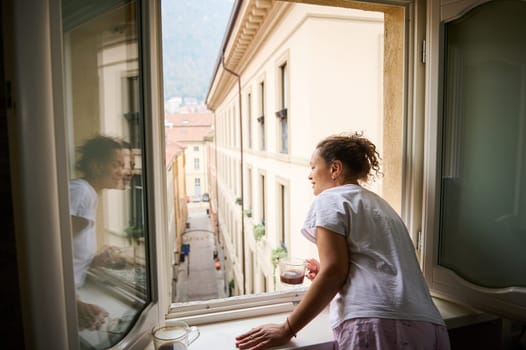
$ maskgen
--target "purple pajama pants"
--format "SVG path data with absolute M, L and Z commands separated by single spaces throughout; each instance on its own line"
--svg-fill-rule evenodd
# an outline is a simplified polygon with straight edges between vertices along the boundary
M 373 318 L 358 318 L 345 321 L 333 330 L 337 350 L 446 350 L 450 350 L 449 337 L 446 326 L 438 325 L 433 323 L 421 321 L 386 319 Z

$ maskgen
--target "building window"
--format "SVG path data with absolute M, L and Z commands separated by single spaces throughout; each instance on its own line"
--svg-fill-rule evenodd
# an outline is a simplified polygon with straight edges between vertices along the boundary
M 131 182 L 131 196 L 132 196 L 131 200 L 130 215 L 131 213 L 130 226 L 132 227 L 136 227 L 144 229 L 144 214 L 145 210 L 144 205 L 144 196 L 143 183 L 142 179 L 140 175 L 133 175 Z
M 247 276 L 249 280 L 248 283 L 248 288 L 247 293 L 254 293 L 255 291 L 255 278 L 257 275 L 257 270 L 255 266 L 254 255 L 253 251 L 249 251 L 251 252 L 248 255 L 248 261 L 249 263 L 247 268 L 251 272 L 249 276 Z
M 233 130 L 232 128 L 233 133 L 233 137 L 232 144 L 233 147 L 237 147 L 238 145 L 239 140 L 238 139 L 238 133 L 239 123 L 236 121 L 238 121 L 237 108 L 235 104 L 232 108 L 232 122 Z
M 247 99 L 247 116 L 248 144 L 248 148 L 252 148 L 252 94 L 248 92 Z
M 140 96 L 139 77 L 135 75 L 126 78 L 126 88 L 125 100 L 127 100 L 124 107 L 125 111 L 124 116 L 127 121 L 128 125 L 128 131 L 130 136 L 129 143 L 135 148 L 139 148 L 142 143 L 140 128 Z
M 277 230 L 279 239 L 278 243 L 286 248 L 290 248 L 288 223 L 290 214 L 288 207 L 288 189 L 284 184 L 278 183 L 277 186 L 278 190 L 277 197 L 278 217 L 277 224 Z
M 194 146 L 193 149 L 195 151 L 199 151 L 199 146 Z
M 240 179 L 243 176 L 239 173 L 242 171 L 241 163 L 237 160 L 235 160 L 234 165 L 235 165 L 234 172 L 235 176 L 234 177 L 234 191 L 237 195 L 238 194 L 241 192 L 241 184 L 242 186 Z
M 200 168 L 200 159 L 198 158 L 194 158 L 194 170 L 199 170 Z
M 246 203 L 247 207 L 247 209 L 251 210 L 253 207 L 252 199 L 253 195 L 253 190 L 252 169 L 250 168 L 248 168 L 247 175 L 247 196 L 246 194 L 247 199 Z
M 266 212 L 266 200 L 265 195 L 266 197 L 265 184 L 265 175 L 260 175 L 260 220 L 262 224 L 265 224 Z
M 199 199 L 201 195 L 201 179 L 197 177 L 197 178 L 194 179 L 194 198 Z
M 237 128 L 238 124 L 236 118 L 236 110 L 235 105 L 231 107 L 231 145 L 232 147 L 236 147 L 237 141 Z
M 278 82 L 279 104 L 279 110 L 275 113 L 277 118 L 279 119 L 279 127 L 280 153 L 288 153 L 288 102 L 289 90 L 288 71 L 287 64 L 286 62 L 279 66 Z
M 265 150 L 266 146 L 265 141 L 265 85 L 264 81 L 262 81 L 259 86 L 260 90 L 260 105 L 259 116 L 257 119 L 258 123 L 259 121 L 260 139 L 260 150 Z

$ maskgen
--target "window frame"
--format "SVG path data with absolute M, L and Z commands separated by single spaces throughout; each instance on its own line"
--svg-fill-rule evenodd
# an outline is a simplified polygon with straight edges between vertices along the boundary
M 230 320 L 260 316 L 292 311 L 298 302 L 306 292 L 306 288 L 300 288 L 293 290 L 269 292 L 265 292 L 257 294 L 245 295 L 238 296 L 206 301 L 194 301 L 181 304 L 172 304 L 167 315 L 167 319 L 174 319 L 181 320 L 193 325 L 199 325 Z M 269 284 L 266 281 L 264 285 Z
M 450 2 L 442 6 L 438 1 L 415 0 L 416 10 L 412 12 L 413 2 L 399 0 L 395 5 L 406 6 L 410 12 L 407 16 L 414 19 L 407 31 L 405 105 L 404 115 L 407 120 L 404 156 L 411 157 L 412 166 L 404 163 L 405 179 L 403 217 L 411 231 L 422 229 L 414 238 L 421 256 L 424 272 L 434 294 L 457 300 L 466 300 L 468 295 L 462 282 L 436 267 L 437 227 L 438 169 L 440 129 L 438 124 L 441 107 L 439 93 L 441 86 L 440 66 L 441 20 L 453 18 L 459 1 Z M 35 66 L 47 73 L 45 83 L 52 86 L 53 95 L 42 97 L 45 101 L 40 104 L 39 95 L 43 96 L 41 87 L 21 74 L 17 83 L 20 90 L 31 96 L 31 92 L 36 91 L 34 103 L 40 107 L 40 127 L 30 130 L 22 124 L 24 120 L 16 121 L 15 129 L 19 129 L 21 137 L 15 141 L 21 154 L 30 154 L 34 149 L 55 151 L 56 159 L 48 159 L 39 172 L 53 175 L 42 178 L 21 179 L 18 189 L 31 194 L 34 189 L 48 189 L 44 196 L 49 199 L 51 215 L 33 217 L 33 226 L 28 226 L 27 237 L 42 236 L 48 238 L 46 245 L 50 249 L 26 260 L 29 266 L 39 265 L 57 279 L 48 279 L 45 290 L 61 291 L 67 306 L 53 310 L 45 315 L 57 321 L 57 327 L 67 330 L 61 338 L 53 341 L 77 346 L 76 313 L 74 306 L 74 290 L 64 286 L 73 285 L 73 278 L 65 261 L 71 258 L 71 250 L 68 246 L 68 238 L 59 236 L 59 232 L 69 232 L 69 218 L 64 205 L 67 201 L 67 189 L 58 183 L 67 183 L 67 170 L 59 160 L 67 159 L 65 142 L 63 95 L 61 44 L 60 0 L 48 0 L 49 11 L 29 11 L 24 14 L 24 5 L 16 2 L 15 17 L 19 19 L 32 19 L 33 12 L 48 22 L 52 46 L 50 67 L 41 67 L 45 63 L 41 56 L 34 56 Z M 160 232 L 165 232 L 166 220 L 162 202 L 166 173 L 157 165 L 164 164 L 162 144 L 155 142 L 164 137 L 161 84 L 160 25 L 160 1 L 137 1 L 144 15 L 142 36 L 145 54 L 142 64 L 145 81 L 145 109 L 152 118 L 146 118 L 145 143 L 152 146 L 145 155 L 146 167 L 151 170 L 146 180 L 151 190 L 147 192 L 150 232 L 157 232 L 148 250 L 152 258 L 152 303 L 144 312 L 134 330 L 120 343 L 139 349 L 139 342 L 149 339 L 151 326 L 165 321 L 165 311 L 169 310 L 167 318 L 177 317 L 181 305 L 170 304 L 164 295 L 171 281 L 157 268 L 164 263 L 163 237 Z M 262 314 L 250 307 L 261 299 L 279 303 L 282 298 L 269 293 L 258 297 L 246 296 L 247 302 L 242 304 L 245 315 Z M 484 304 L 498 303 L 509 307 L 508 303 L 478 288 L 476 300 Z M 200 303 L 208 306 L 196 309 L 204 322 L 212 322 L 213 304 L 221 305 L 221 301 Z M 41 294 L 41 304 L 31 311 L 41 312 L 47 305 L 55 305 L 56 298 Z M 41 277 L 34 272 L 28 278 L 31 291 L 34 295 Z M 13 29 L 15 39 L 28 43 L 18 27 Z M 36 344 L 48 343 L 49 338 L 34 336 Z M 219 320 L 229 319 L 229 315 L 217 313 L 213 315 Z M 464 9 L 487 1 L 471 0 Z M 13 55 L 32 58 L 19 48 Z M 285 303 L 293 303 L 301 298 L 301 294 L 295 294 L 293 300 Z M 31 28 L 33 21 L 23 21 L 26 29 Z M 57 246 L 63 260 L 50 254 L 57 251 Z M 32 242 L 24 250 L 31 251 L 36 243 Z M 34 335 L 44 334 L 48 327 L 40 331 L 34 331 Z M 423 53 L 426 65 L 418 64 Z M 37 209 L 24 197 L 29 204 L 27 210 Z M 49 225 L 49 216 L 54 218 L 53 225 Z M 422 42 L 427 28 L 425 47 Z M 65 270 L 59 277 L 55 271 Z M 49 107 L 50 102 L 54 107 L 52 114 Z M 24 101 L 25 96 L 20 96 L 19 103 Z M 228 309 L 232 307 L 227 303 L 222 303 Z M 32 45 L 24 45 L 26 50 Z M 237 301 L 232 298 L 232 306 Z
M 137 135 L 138 140 L 142 138 L 144 146 L 143 164 L 148 171 L 142 174 L 147 191 L 143 191 L 147 230 L 146 255 L 148 264 L 151 301 L 144 308 L 134 325 L 127 334 L 116 346 L 133 349 L 141 349 L 150 342 L 150 335 L 152 327 L 164 320 L 164 313 L 169 303 L 160 296 L 160 291 L 169 290 L 170 282 L 167 275 L 156 267 L 165 262 L 163 254 L 158 254 L 163 248 L 169 246 L 166 238 L 158 232 L 166 232 L 166 220 L 164 211 L 158 209 L 160 203 L 156 200 L 163 191 L 161 185 L 166 186 L 166 171 L 159 171 L 155 164 L 164 164 L 164 156 L 162 145 L 158 141 L 163 136 L 164 126 L 162 104 L 156 103 L 162 99 L 162 92 L 158 84 L 161 61 L 159 41 L 161 31 L 159 22 L 160 16 L 154 15 L 160 12 L 159 3 L 155 1 L 148 1 L 136 0 L 139 50 L 138 64 L 142 73 L 142 84 L 139 84 L 139 99 L 142 99 L 142 105 L 144 116 L 143 135 Z M 78 339 L 78 331 L 74 330 L 77 336 L 72 339 Z M 75 310 L 74 316 L 76 321 L 77 314 Z M 72 248 L 62 247 L 67 250 Z M 73 282 L 73 292 L 75 293 Z
M 65 98 L 67 87 L 64 81 L 63 70 L 67 63 L 63 53 L 62 5 L 60 0 L 44 0 L 36 5 L 27 1 L 14 3 L 13 15 L 18 26 L 9 33 L 15 40 L 24 43 L 23 47 L 18 45 L 12 53 L 17 62 L 25 62 L 34 69 L 18 71 L 13 78 L 17 84 L 17 101 L 19 106 L 26 106 L 13 112 L 21 118 L 15 118 L 10 132 L 17 131 L 20 137 L 10 141 L 14 154 L 21 154 L 12 171 L 23 176 L 14 186 L 14 193 L 19 195 L 17 202 L 28 206 L 23 210 L 15 209 L 19 222 L 30 222 L 20 235 L 29 237 L 18 248 L 27 270 L 24 279 L 26 294 L 23 300 L 30 301 L 25 312 L 32 315 L 28 322 L 41 324 L 39 327 L 30 327 L 25 337 L 34 347 L 80 349 L 80 339 L 77 327 L 76 293 L 72 268 L 72 240 L 69 210 L 69 160 L 66 123 L 67 117 Z M 160 290 L 168 290 L 169 282 L 161 276 L 157 267 L 164 261 L 155 252 L 163 246 L 155 232 L 164 232 L 165 214 L 158 208 L 161 192 L 161 184 L 165 184 L 165 171 L 157 171 L 155 165 L 164 162 L 160 140 L 164 129 L 160 100 L 163 93 L 158 85 L 160 73 L 160 11 L 158 1 L 137 1 L 139 44 L 142 48 L 139 60 L 143 73 L 143 107 L 146 115 L 144 128 L 146 151 L 144 155 L 146 167 L 150 170 L 145 180 L 149 189 L 145 203 L 149 217 L 148 224 L 151 235 L 147 253 L 151 258 L 148 268 L 150 273 L 151 302 L 144 308 L 133 327 L 116 346 L 129 349 L 143 349 L 151 342 L 150 333 L 153 326 L 164 320 L 164 310 L 168 310 L 168 302 L 158 295 Z M 35 149 L 43 152 L 42 162 L 30 162 L 40 166 L 38 171 L 41 176 L 25 178 L 32 166 L 24 163 L 28 158 L 23 155 L 34 154 Z M 35 110 L 39 110 L 39 116 L 29 129 L 22 116 Z M 39 192 L 40 200 L 36 201 L 30 197 Z M 35 34 L 27 38 L 28 29 Z M 30 221 L 26 215 L 32 213 Z M 47 203 L 44 209 L 41 203 Z

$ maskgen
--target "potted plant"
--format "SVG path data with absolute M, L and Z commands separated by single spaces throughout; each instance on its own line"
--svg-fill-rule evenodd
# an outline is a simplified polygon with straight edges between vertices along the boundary
M 252 217 L 252 213 L 251 209 L 245 209 L 244 212 L 245 215 L 250 218 Z
M 126 228 L 125 231 L 127 237 L 130 244 L 131 244 L 133 240 L 134 242 L 138 243 L 139 239 L 144 237 L 144 230 L 142 226 L 137 226 L 133 225 Z
M 235 202 L 237 205 L 241 205 L 242 199 L 239 197 L 237 197 L 235 201 Z
M 272 250 L 271 255 L 271 259 L 273 267 L 273 271 L 274 285 L 276 285 L 276 269 L 279 263 L 280 259 L 288 256 L 288 254 L 287 250 L 283 244 L 283 242 L 280 246 Z
M 258 241 L 265 235 L 265 226 L 262 224 L 256 224 L 258 225 L 254 225 L 253 230 L 255 240 Z
M 279 260 L 282 258 L 287 257 L 288 253 L 286 248 L 283 245 L 272 250 L 271 257 L 273 267 L 276 269 L 279 263 Z
M 235 284 L 234 279 L 231 279 L 228 284 L 229 294 L 229 296 L 232 296 L 235 288 Z

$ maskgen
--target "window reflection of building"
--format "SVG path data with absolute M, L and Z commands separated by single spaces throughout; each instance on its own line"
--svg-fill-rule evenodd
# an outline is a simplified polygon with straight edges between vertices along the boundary
M 143 228 L 144 226 L 144 219 L 143 215 L 144 211 L 144 200 L 142 180 L 140 175 L 134 175 L 132 179 L 132 195 L 131 206 L 130 204 L 132 216 L 130 220 L 130 224 L 131 226 Z
M 77 291 L 82 301 L 100 306 L 109 312 L 109 318 L 105 329 L 101 331 L 81 330 L 80 335 L 81 348 L 108 348 L 120 340 L 133 325 L 139 312 L 147 302 L 150 294 L 147 282 L 145 245 L 143 239 L 146 221 L 144 202 L 144 186 L 142 176 L 143 123 L 141 109 L 141 73 L 138 66 L 139 46 L 136 25 L 136 10 L 134 2 L 116 6 L 112 3 L 95 5 L 88 10 L 83 3 L 64 2 L 65 24 L 64 49 L 67 62 L 65 66 L 67 125 L 71 158 L 69 164 L 75 164 L 74 150 L 94 135 L 101 134 L 118 138 L 129 155 L 124 158 L 126 163 L 122 174 L 128 171 L 129 183 L 123 179 L 120 184 L 99 194 L 96 225 L 96 244 L 98 253 L 110 246 L 114 247 L 115 257 L 119 259 L 120 264 L 103 264 L 90 267 L 86 281 Z M 82 17 L 75 16 L 74 6 L 85 13 Z M 72 169 L 70 178 L 79 176 Z
M 143 188 L 141 170 L 142 165 L 141 162 L 140 150 L 143 144 L 141 128 L 142 122 L 141 113 L 139 76 L 133 75 L 123 78 L 125 86 L 123 90 L 125 91 L 124 98 L 125 102 L 123 107 L 124 111 L 123 115 L 127 123 L 127 129 L 129 137 L 129 142 L 132 148 L 132 155 L 135 165 L 132 174 L 132 179 L 130 183 L 131 189 L 131 194 L 129 206 L 130 219 L 128 220 L 129 228 L 133 228 L 137 232 L 144 232 L 144 205 Z
M 142 134 L 140 131 L 141 120 L 140 103 L 140 98 L 139 77 L 135 75 L 125 78 L 126 92 L 125 97 L 127 97 L 127 102 L 125 105 L 125 109 L 124 116 L 128 123 L 129 142 L 130 142 L 133 148 L 139 148 L 142 143 Z

